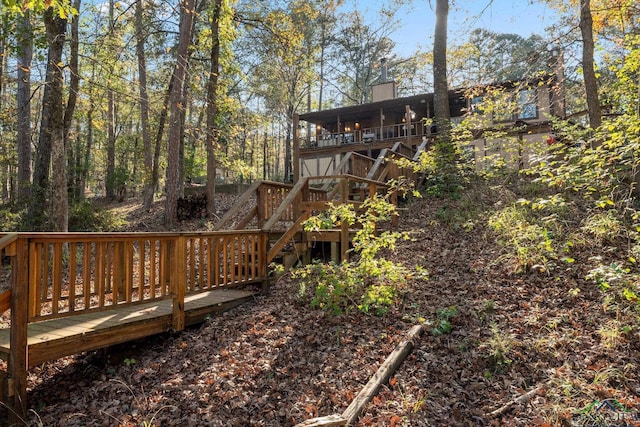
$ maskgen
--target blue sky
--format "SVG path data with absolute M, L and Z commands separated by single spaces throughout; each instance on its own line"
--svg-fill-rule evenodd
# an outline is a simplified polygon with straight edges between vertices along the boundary
M 470 32 L 476 28 L 485 28 L 502 33 L 514 33 L 526 37 L 532 34 L 544 35 L 546 28 L 552 26 L 557 20 L 557 13 L 542 1 L 524 0 L 456 0 L 454 5 L 450 6 L 448 32 L 448 41 L 450 45 L 458 44 L 467 40 Z M 430 1 L 434 7 L 432 11 L 428 0 L 414 0 L 399 6 L 397 16 L 400 21 L 398 28 L 391 38 L 398 44 L 396 49 L 400 56 L 407 56 L 420 47 L 424 49 L 431 49 L 435 21 L 435 0 Z M 375 19 L 378 10 L 384 5 L 389 5 L 392 0 L 352 0 L 354 6 L 360 9 L 371 19 Z

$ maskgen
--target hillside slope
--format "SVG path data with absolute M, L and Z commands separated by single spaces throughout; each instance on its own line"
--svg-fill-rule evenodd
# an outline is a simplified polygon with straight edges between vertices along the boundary
M 401 228 L 412 233 L 413 240 L 402 242 L 388 257 L 409 267 L 418 265 L 429 270 L 429 280 L 415 279 L 399 304 L 383 318 L 356 312 L 335 316 L 299 303 L 297 285 L 287 274 L 273 285 L 271 293 L 182 333 L 161 336 L 112 349 L 48 363 L 30 373 L 30 401 L 43 425 L 88 426 L 132 425 L 185 426 L 291 426 L 305 419 L 342 412 L 411 326 L 424 321 L 428 332 L 386 387 L 371 401 L 358 424 L 363 426 L 566 425 L 583 420 L 577 412 L 605 399 L 614 399 L 630 411 L 640 408 L 637 331 L 620 327 L 614 314 L 603 311 L 603 294 L 596 285 L 585 280 L 582 260 L 595 255 L 608 256 L 589 247 L 576 250 L 574 263 L 560 264 L 550 272 L 516 273 L 488 228 L 482 207 L 490 210 L 514 200 L 510 192 L 488 188 L 467 193 L 458 201 L 431 198 L 413 201 L 402 214 Z M 134 230 L 149 229 L 162 209 L 143 214 L 133 206 L 130 213 L 145 217 L 132 224 Z M 528 401 L 511 406 L 501 418 L 487 415 L 511 400 L 535 389 Z M 201 220 L 182 224 L 186 230 L 207 227 Z M 450 323 L 450 328 L 439 328 L 444 319 Z M 474 216 L 465 210 L 474 205 Z

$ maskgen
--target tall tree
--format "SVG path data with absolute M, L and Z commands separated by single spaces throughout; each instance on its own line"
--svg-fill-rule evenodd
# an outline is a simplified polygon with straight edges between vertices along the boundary
M 381 19 L 375 26 L 367 24 L 360 12 L 354 11 L 348 18 L 340 21 L 345 24 L 337 30 L 331 55 L 331 61 L 332 73 L 338 82 L 336 88 L 342 97 L 342 105 L 355 105 L 370 102 L 371 98 L 370 86 L 379 78 L 380 74 L 376 68 L 381 58 L 386 58 L 391 63 L 395 62 L 393 53 L 394 43 L 389 37 L 396 25 L 391 15 L 381 15 Z
M 456 85 L 470 86 L 515 80 L 531 77 L 540 72 L 546 70 L 551 59 L 551 53 L 547 48 L 548 42 L 538 35 L 532 35 L 526 38 L 516 34 L 500 33 L 486 29 L 476 29 L 471 32 L 468 42 L 449 51 L 449 69 L 454 76 L 449 75 L 449 81 L 454 81 Z
M 217 97 L 218 79 L 220 72 L 220 21 L 223 4 L 223 0 L 215 0 L 212 6 L 212 10 L 210 20 L 211 36 L 212 42 L 210 58 L 210 69 L 207 87 L 207 129 L 205 141 L 207 156 L 207 203 L 206 207 L 208 216 L 213 217 L 215 210 L 215 194 L 216 162 L 217 128 L 216 122 L 218 115 L 218 101 Z
M 79 15 L 81 0 L 75 0 L 73 6 L 76 12 L 71 18 L 72 20 L 70 28 L 71 33 L 69 62 L 68 67 L 70 76 L 69 81 L 69 88 L 67 101 L 63 119 L 64 135 L 64 147 L 68 154 L 69 167 L 67 173 L 69 180 L 69 188 L 73 190 L 70 195 L 74 197 L 79 193 L 84 192 L 84 188 L 79 189 L 74 187 L 78 182 L 77 176 L 79 169 L 75 167 L 80 154 L 79 150 L 75 150 L 79 144 L 71 144 L 70 136 L 70 132 L 80 89 L 79 50 Z M 79 139 L 79 132 L 76 132 L 75 138 Z
M 594 129 L 598 128 L 602 122 L 602 116 L 599 98 L 597 78 L 595 73 L 594 56 L 593 20 L 592 18 L 590 0 L 580 0 L 580 23 L 579 25 L 582 37 L 583 52 L 582 54 L 583 72 L 587 102 L 590 128 Z
M 323 96 L 325 81 L 325 57 L 334 36 L 333 30 L 336 26 L 337 19 L 336 14 L 337 8 L 343 4 L 342 0 L 328 0 L 322 4 L 318 19 L 319 31 L 319 35 L 318 70 L 318 110 L 323 110 Z
M 168 143 L 166 179 L 165 224 L 168 228 L 173 228 L 177 221 L 177 202 L 180 191 L 180 166 L 179 162 L 182 124 L 182 115 L 181 110 L 184 105 L 184 84 L 189 64 L 189 48 L 193 26 L 195 11 L 195 0 L 180 0 L 180 20 L 178 40 L 176 55 L 176 62 L 173 74 L 174 80 L 169 102 L 170 116 Z
M 20 41 L 18 45 L 17 78 L 17 140 L 18 162 L 18 178 L 17 199 L 19 204 L 24 206 L 28 203 L 31 193 L 31 163 L 32 159 L 31 148 L 31 65 L 33 54 L 33 35 L 31 23 L 31 11 L 27 11 L 18 19 L 17 36 Z
M 138 0 L 135 5 L 135 23 L 136 51 L 138 66 L 138 82 L 140 99 L 139 101 L 142 136 L 144 155 L 144 168 L 143 172 L 144 194 L 143 206 L 146 210 L 152 207 L 155 188 L 153 181 L 153 148 L 151 134 L 149 115 L 149 97 L 147 87 L 147 73 L 143 16 L 144 7 L 143 0 Z
M 56 13 L 55 9 L 49 8 L 43 14 L 46 32 L 48 47 L 46 82 L 42 102 L 42 113 L 34 179 L 34 185 L 37 192 L 31 200 L 29 218 L 36 221 L 36 227 L 42 228 L 45 220 L 45 210 L 47 205 L 43 200 L 48 200 L 50 205 L 49 216 L 49 228 L 53 231 L 68 231 L 68 203 L 66 169 L 67 158 L 64 143 L 64 117 L 62 55 L 65 41 L 67 20 Z M 49 183 L 49 174 L 50 170 L 53 179 Z
M 444 138 L 448 137 L 448 132 L 450 128 L 450 114 L 448 93 L 447 72 L 447 38 L 448 16 L 449 7 L 448 0 L 436 0 L 436 21 L 434 37 L 433 58 L 434 100 L 434 111 L 437 128 L 439 133 Z
M 107 147 L 106 185 L 105 195 L 108 200 L 113 200 L 115 197 L 115 167 L 116 123 L 115 100 L 115 92 L 110 82 L 107 89 L 107 128 L 108 132 Z M 111 41 L 115 39 L 115 21 L 114 16 L 115 0 L 109 0 L 109 31 L 110 37 L 107 38 Z

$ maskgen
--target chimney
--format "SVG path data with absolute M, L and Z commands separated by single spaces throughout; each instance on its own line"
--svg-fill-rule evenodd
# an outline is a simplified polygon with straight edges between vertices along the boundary
M 380 62 L 381 68 L 381 83 L 386 83 L 388 79 L 388 72 L 387 59 L 385 58 L 381 58 Z
M 372 102 L 374 102 L 396 98 L 397 94 L 394 80 L 389 80 L 388 73 L 388 69 L 387 58 L 381 58 L 380 61 L 381 74 L 379 82 L 376 83 L 371 86 L 372 90 Z

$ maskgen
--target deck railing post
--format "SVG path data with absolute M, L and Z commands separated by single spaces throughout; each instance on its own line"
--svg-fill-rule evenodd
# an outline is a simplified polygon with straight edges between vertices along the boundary
M 261 292 L 268 295 L 270 287 L 270 281 L 268 275 L 267 256 L 269 248 L 269 232 L 261 231 L 258 236 L 258 242 L 259 242 L 257 250 L 258 252 L 257 256 L 258 260 L 258 272 L 259 276 L 263 279 L 262 283 Z
M 26 419 L 27 407 L 27 379 L 28 357 L 27 332 L 28 318 L 28 302 L 29 256 L 28 243 L 24 238 L 20 238 L 12 246 L 16 249 L 12 253 L 12 286 L 11 309 L 10 350 L 8 364 L 8 394 L 9 425 L 17 424 L 23 424 Z
M 172 241 L 172 265 L 173 265 L 171 277 L 173 300 L 173 330 L 178 331 L 184 330 L 185 325 L 185 305 L 184 301 L 185 297 L 187 279 L 186 263 L 187 241 L 185 236 L 180 236 Z
M 262 228 L 267 219 L 266 217 L 267 213 L 266 205 L 267 201 L 267 194 L 266 196 L 267 186 L 265 185 L 260 185 L 256 190 L 256 194 L 257 224 L 258 228 Z

